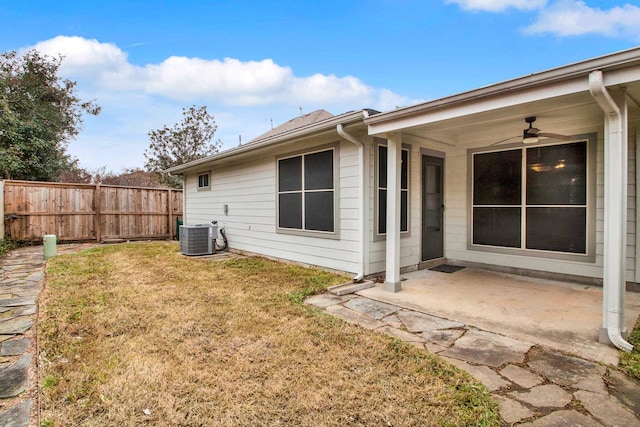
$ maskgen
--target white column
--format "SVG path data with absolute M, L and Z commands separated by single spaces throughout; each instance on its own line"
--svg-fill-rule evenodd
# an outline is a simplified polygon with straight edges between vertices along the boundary
M 388 134 L 387 163 L 387 212 L 386 235 L 386 275 L 383 289 L 390 292 L 397 292 L 401 290 L 400 266 L 400 233 L 401 191 L 400 187 L 401 183 L 401 152 L 402 146 L 400 133 Z

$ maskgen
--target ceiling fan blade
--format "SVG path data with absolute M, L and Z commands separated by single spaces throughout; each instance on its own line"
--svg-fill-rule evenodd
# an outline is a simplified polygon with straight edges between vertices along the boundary
M 494 146 L 508 141 L 514 139 L 518 138 L 520 139 L 523 137 L 519 135 L 516 136 L 512 136 L 498 141 L 489 145 L 490 146 Z
M 540 132 L 538 135 L 542 137 L 558 139 L 563 140 L 567 140 L 571 138 L 570 136 L 560 134 L 544 132 Z

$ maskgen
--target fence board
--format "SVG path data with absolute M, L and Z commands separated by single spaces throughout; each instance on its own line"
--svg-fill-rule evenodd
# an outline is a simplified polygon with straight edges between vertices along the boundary
M 182 216 L 182 191 L 169 189 L 112 186 L 108 185 L 77 184 L 34 182 L 5 180 L 0 182 L 0 203 L 4 209 L 4 226 L 2 230 L 6 237 L 16 240 L 36 240 L 47 234 L 56 234 L 58 241 L 76 241 L 114 239 L 132 239 L 171 238 L 176 235 L 175 219 Z

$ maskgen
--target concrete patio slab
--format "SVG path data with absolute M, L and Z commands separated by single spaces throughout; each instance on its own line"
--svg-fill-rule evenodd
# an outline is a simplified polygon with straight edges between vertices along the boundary
M 358 294 L 382 302 L 395 305 L 490 331 L 516 339 L 541 345 L 590 360 L 613 364 L 618 364 L 618 350 L 611 345 L 597 342 L 602 319 L 602 288 L 593 286 L 533 278 L 472 268 L 466 268 L 457 272 L 448 274 L 425 270 L 420 270 L 403 274 L 402 291 L 395 293 L 385 292 L 380 285 L 358 292 Z M 630 331 L 640 315 L 640 293 L 626 292 L 626 326 Z

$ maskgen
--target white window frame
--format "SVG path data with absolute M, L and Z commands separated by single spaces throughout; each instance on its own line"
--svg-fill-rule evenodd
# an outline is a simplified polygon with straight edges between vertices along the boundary
M 386 233 L 380 233 L 379 230 L 380 213 L 379 208 L 379 198 L 380 190 L 387 190 L 387 187 L 379 187 L 380 180 L 379 182 L 380 164 L 379 160 L 380 147 L 387 147 L 388 145 L 386 140 L 381 138 L 374 138 L 375 144 L 375 150 L 374 154 L 375 158 L 374 187 L 375 187 L 374 204 L 375 217 L 374 230 L 374 241 L 382 240 L 386 240 Z M 411 235 L 411 177 L 411 156 L 412 146 L 403 142 L 401 150 L 407 153 L 407 189 L 401 189 L 401 192 L 407 192 L 407 221 L 407 230 L 400 232 L 401 238 L 410 237 Z
M 197 191 L 210 191 L 211 187 L 211 175 L 210 171 L 206 172 L 200 173 L 197 176 Z M 204 180 L 206 176 L 206 184 L 208 185 L 203 185 Z
M 477 251 L 545 258 L 551 258 L 572 261 L 588 262 L 592 263 L 596 261 L 595 251 L 596 247 L 595 239 L 596 231 L 595 223 L 596 219 L 596 169 L 597 143 L 597 134 L 592 133 L 588 134 L 577 135 L 568 140 L 548 140 L 535 144 L 529 144 L 525 145 L 521 143 L 506 145 L 500 148 L 488 147 L 468 150 L 468 221 L 467 249 Z M 541 146 L 564 145 L 583 141 L 587 143 L 586 152 L 586 205 L 577 205 L 576 207 L 584 206 L 586 210 L 585 253 L 578 253 L 526 248 L 526 210 L 528 206 L 526 202 L 527 191 L 526 180 L 526 149 Z M 474 172 L 473 159 L 474 155 L 494 152 L 515 150 L 519 148 L 522 152 L 522 177 L 521 204 L 512 206 L 521 208 L 521 240 L 519 248 L 473 244 L 473 208 L 477 206 L 473 204 L 474 186 Z
M 308 236 L 331 239 L 339 239 L 339 193 L 338 189 L 339 177 L 339 145 L 336 143 L 321 146 L 306 150 L 286 154 L 276 157 L 276 176 L 275 185 L 276 213 L 275 217 L 276 233 L 305 236 Z M 304 221 L 305 217 L 305 193 L 313 192 L 328 191 L 328 189 L 305 190 L 304 173 L 304 158 L 305 156 L 326 151 L 333 151 L 333 186 L 332 190 L 333 194 L 333 231 L 314 230 L 306 229 Z M 302 197 L 302 228 L 292 228 L 280 227 L 280 194 L 285 194 L 287 193 L 301 193 Z M 293 158 L 302 156 L 302 184 L 300 191 L 280 191 L 279 186 L 280 161 Z

